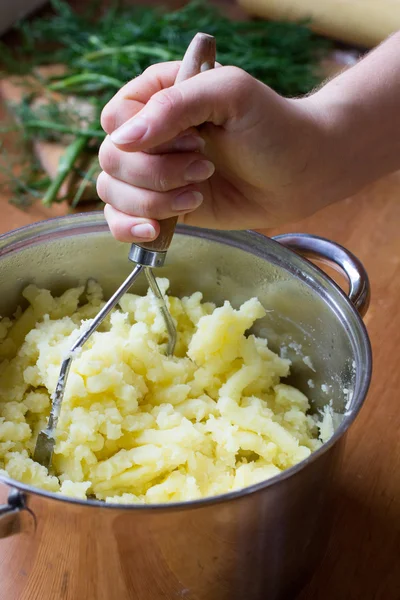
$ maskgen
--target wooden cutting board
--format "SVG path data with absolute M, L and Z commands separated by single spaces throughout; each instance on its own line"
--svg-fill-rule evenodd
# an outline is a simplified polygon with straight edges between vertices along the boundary
M 320 34 L 357 46 L 371 48 L 382 42 L 386 37 L 400 29 L 400 0 L 237 0 L 239 5 L 250 15 L 273 20 L 287 20 L 292 21 L 311 20 L 311 29 Z

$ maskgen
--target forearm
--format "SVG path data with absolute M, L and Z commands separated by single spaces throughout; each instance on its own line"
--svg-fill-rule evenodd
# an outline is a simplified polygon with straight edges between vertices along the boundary
M 325 184 L 328 203 L 352 194 L 373 181 L 400 168 L 400 33 L 397 33 L 372 52 L 354 67 L 332 80 L 305 101 L 319 123 L 322 133 L 322 142 L 315 155 L 316 167 L 319 171 L 320 182 Z

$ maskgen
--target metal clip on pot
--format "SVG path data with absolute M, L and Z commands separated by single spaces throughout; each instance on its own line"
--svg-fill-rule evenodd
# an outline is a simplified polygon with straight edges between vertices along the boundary
M 75 351 L 82 347 L 132 285 L 140 273 L 144 270 L 150 287 L 159 302 L 160 310 L 165 321 L 168 334 L 167 354 L 173 354 L 176 341 L 176 328 L 151 268 L 163 266 L 167 252 L 173 237 L 178 217 L 173 217 L 160 222 L 160 233 L 156 240 L 139 245 L 132 244 L 128 259 L 136 263 L 134 270 L 96 316 L 89 327 L 77 340 L 62 363 L 59 378 L 52 399 L 52 405 L 47 427 L 39 433 L 37 440 L 33 458 L 37 462 L 50 469 L 55 443 L 55 434 L 68 375 Z M 215 66 L 216 42 L 214 37 L 207 34 L 198 33 L 193 39 L 186 52 L 179 70 L 175 83 L 179 83 Z
M 33 532 L 36 527 L 36 520 L 34 515 L 30 509 L 26 506 L 25 497 L 21 492 L 14 488 L 11 488 L 8 496 L 8 500 L 6 504 L 0 506 L 0 539 L 24 532 L 29 533 Z

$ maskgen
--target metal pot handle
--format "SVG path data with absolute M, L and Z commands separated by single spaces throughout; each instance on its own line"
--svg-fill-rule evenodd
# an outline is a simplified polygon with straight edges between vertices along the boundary
M 350 287 L 348 297 L 362 317 L 365 315 L 368 309 L 370 300 L 370 286 L 368 276 L 366 271 L 359 259 L 348 250 L 340 245 L 334 242 L 324 238 L 307 234 L 290 233 L 276 236 L 273 238 L 284 246 L 294 251 L 303 256 L 313 258 L 336 268 L 343 272 L 346 276 L 349 282 Z
M 36 520 L 34 515 L 31 510 L 27 508 L 24 495 L 19 491 L 11 487 L 7 504 L 0 505 L 0 539 L 8 537 L 18 533 L 27 532 L 32 533 L 36 527 Z

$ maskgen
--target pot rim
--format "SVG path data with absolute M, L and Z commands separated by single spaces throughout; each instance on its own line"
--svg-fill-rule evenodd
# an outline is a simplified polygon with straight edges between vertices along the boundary
M 164 512 L 205 508 L 210 505 L 237 500 L 245 496 L 256 493 L 283 482 L 287 479 L 296 475 L 327 452 L 343 437 L 358 415 L 365 401 L 370 385 L 372 373 L 372 353 L 370 340 L 365 326 L 357 310 L 340 287 L 327 275 L 310 261 L 300 256 L 277 241 L 258 232 L 250 230 L 242 231 L 223 231 L 199 228 L 178 224 L 176 232 L 183 235 L 199 237 L 233 246 L 266 260 L 259 248 L 249 247 L 251 241 L 271 248 L 278 248 L 283 259 L 275 262 L 307 285 L 320 293 L 318 279 L 323 281 L 339 298 L 355 320 L 361 337 L 365 358 L 364 370 L 365 376 L 353 394 L 351 408 L 344 413 L 342 421 L 330 439 L 308 457 L 299 463 L 266 480 L 239 490 L 204 498 L 189 501 L 155 504 L 115 504 L 97 500 L 87 499 L 83 500 L 62 495 L 24 484 L 0 473 L 0 483 L 30 494 L 38 495 L 51 500 L 83 506 L 119 510 Z M 94 211 L 90 213 L 82 213 L 49 219 L 25 226 L 0 235 L 0 259 L 8 253 L 47 239 L 51 239 L 55 234 L 69 231 L 78 233 L 79 228 L 90 228 L 93 234 L 107 231 L 107 225 L 102 212 Z M 308 271 L 311 277 L 303 272 Z

